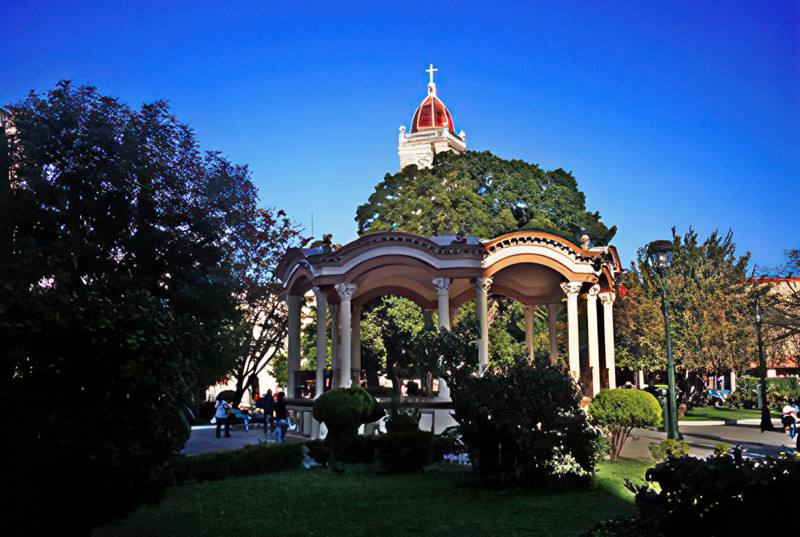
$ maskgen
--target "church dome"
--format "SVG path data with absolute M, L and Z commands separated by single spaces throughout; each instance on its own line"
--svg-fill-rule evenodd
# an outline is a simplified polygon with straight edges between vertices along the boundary
M 447 128 L 451 133 L 455 134 L 452 116 L 449 111 L 435 93 L 435 86 L 431 89 L 432 83 L 429 87 L 429 94 L 415 112 L 412 120 L 410 132 L 413 133 L 425 130 Z

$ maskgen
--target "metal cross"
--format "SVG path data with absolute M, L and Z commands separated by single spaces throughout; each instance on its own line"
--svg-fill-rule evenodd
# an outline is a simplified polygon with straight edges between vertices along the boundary
M 433 67 L 432 63 L 431 62 L 429 69 L 428 69 L 425 71 L 430 73 L 430 83 L 433 84 L 433 73 L 439 70 L 434 68 Z

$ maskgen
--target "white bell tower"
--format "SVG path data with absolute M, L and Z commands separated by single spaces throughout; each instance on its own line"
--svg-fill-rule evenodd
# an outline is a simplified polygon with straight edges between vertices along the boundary
M 414 114 L 410 129 L 408 133 L 404 124 L 400 126 L 398 150 L 401 171 L 406 165 L 415 164 L 420 168 L 427 168 L 432 167 L 433 159 L 435 155 L 444 151 L 466 152 L 466 136 L 463 130 L 456 136 L 451 114 L 436 94 L 436 86 L 433 80 L 433 75 L 437 70 L 431 65 L 426 71 L 430 76 L 428 87 L 428 94 Z

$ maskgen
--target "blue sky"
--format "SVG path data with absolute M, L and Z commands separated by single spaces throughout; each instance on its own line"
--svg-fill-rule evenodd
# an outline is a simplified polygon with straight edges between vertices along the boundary
M 784 249 L 800 248 L 800 5 L 797 1 L 653 2 L 434 2 L 293 3 L 260 1 L 56 2 L 5 0 L 0 7 L 0 103 L 16 102 L 32 89 L 47 91 L 63 78 L 89 84 L 134 105 L 159 99 L 170 100 L 174 114 L 194 128 L 203 149 L 218 149 L 236 163 L 249 164 L 263 204 L 282 208 L 310 232 L 312 212 L 315 235 L 332 232 L 338 243 L 356 239 L 355 211 L 386 173 L 398 171 L 397 132 L 425 96 L 428 63 L 435 63 L 438 94 L 452 112 L 456 130 L 465 129 L 469 148 L 573 172 L 587 199 L 587 207 L 620 229 L 614 241 L 626 265 L 644 243 L 694 226 L 703 238 L 716 229 L 732 229 L 739 253 L 750 250 L 759 266 L 780 264 Z

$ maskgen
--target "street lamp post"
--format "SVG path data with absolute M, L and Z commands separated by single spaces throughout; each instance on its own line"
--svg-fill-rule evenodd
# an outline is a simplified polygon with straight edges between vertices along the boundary
M 760 429 L 762 432 L 767 431 L 773 431 L 774 429 L 771 419 L 769 407 L 766 396 L 766 362 L 763 345 L 762 332 L 762 314 L 760 304 L 758 298 L 756 298 L 756 318 L 757 338 L 759 358 L 760 391 L 761 407 L 761 418 Z
M 677 404 L 675 378 L 675 366 L 672 351 L 669 318 L 669 307 L 666 280 L 666 276 L 673 257 L 673 242 L 665 240 L 660 240 L 649 243 L 647 253 L 651 268 L 661 283 L 662 309 L 664 318 L 667 359 L 668 385 L 666 421 L 665 428 L 669 439 L 677 440 L 681 438 L 678 428 Z

